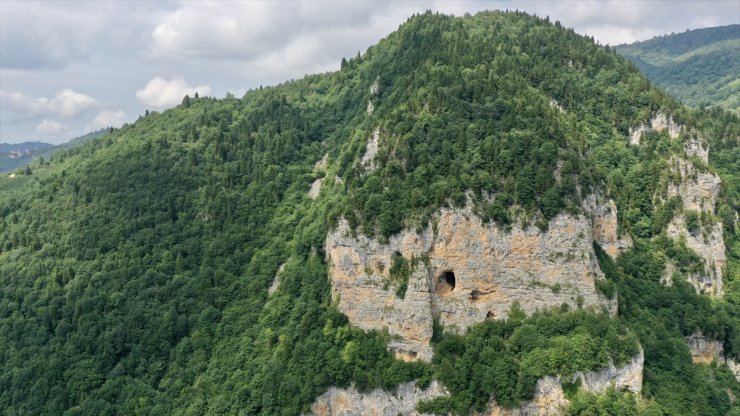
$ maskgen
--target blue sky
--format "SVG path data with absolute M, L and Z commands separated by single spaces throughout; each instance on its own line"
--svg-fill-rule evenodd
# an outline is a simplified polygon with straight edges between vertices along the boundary
M 186 93 L 223 97 L 228 91 L 240 97 L 249 89 L 301 77 L 305 74 L 337 70 L 342 57 L 355 55 L 393 31 L 411 15 L 428 9 L 456 15 L 488 9 L 519 9 L 558 21 L 580 33 L 591 35 L 602 43 L 612 45 L 647 39 L 657 35 L 697 28 L 740 23 L 740 1 L 626 1 L 387 1 L 365 2 L 334 1 L 166 2 L 120 1 L 45 2 L 0 0 L 0 142 L 12 143 L 33 140 L 60 143 L 95 129 L 131 122 L 146 110 L 162 110 L 178 104 Z

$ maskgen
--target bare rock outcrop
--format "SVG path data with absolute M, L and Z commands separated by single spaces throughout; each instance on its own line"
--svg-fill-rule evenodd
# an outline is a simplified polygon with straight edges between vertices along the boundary
M 668 131 L 669 137 L 673 139 L 677 138 L 684 129 L 684 127 L 673 120 L 673 118 L 663 113 L 658 113 L 648 122 L 641 124 L 630 130 L 630 145 L 639 145 L 641 140 L 642 134 L 653 130 L 658 131 Z
M 669 168 L 673 174 L 677 176 L 677 180 L 668 185 L 668 197 L 679 196 L 682 200 L 685 209 L 713 213 L 714 209 L 720 189 L 721 179 L 716 175 L 710 172 L 701 172 L 688 160 L 676 157 L 672 157 L 669 161 Z
M 434 380 L 427 389 L 421 390 L 415 382 L 400 384 L 393 393 L 378 389 L 362 394 L 352 387 L 345 389 L 332 387 L 315 401 L 311 408 L 311 415 L 320 416 L 395 416 L 399 415 L 422 416 L 415 409 L 417 404 L 421 401 L 432 399 L 436 397 L 448 395 L 447 391 Z
M 327 235 L 325 243 L 333 298 L 338 300 L 338 309 L 347 315 L 351 324 L 367 330 L 385 328 L 395 340 L 388 345 L 401 358 L 429 360 L 433 357 L 430 345 L 433 317 L 438 317 L 445 329 L 463 333 L 471 326 L 486 319 L 505 319 L 513 303 L 518 301 L 526 314 L 567 304 L 573 309 L 583 307 L 616 313 L 616 299 L 610 300 L 596 290 L 596 281 L 604 278 L 592 248 L 594 224 L 583 215 L 576 216 L 560 215 L 551 220 L 549 228 L 545 233 L 532 225 L 524 229 L 517 226 L 508 231 L 495 225 L 485 224 L 469 209 L 442 209 L 435 219 L 436 227 L 428 226 L 420 233 L 407 230 L 382 243 L 362 235 L 352 236 L 346 221 L 341 221 L 338 227 Z M 408 287 L 402 299 L 397 295 L 389 272 L 394 256 L 402 256 L 414 266 L 408 280 Z
M 564 415 L 570 404 L 563 391 L 562 383 L 580 381 L 582 389 L 595 393 L 602 393 L 612 386 L 618 389 L 640 394 L 642 389 L 642 377 L 644 356 L 641 350 L 626 366 L 616 368 L 611 362 L 606 369 L 588 372 L 578 372 L 571 377 L 547 376 L 539 380 L 536 385 L 534 398 L 517 408 L 506 408 L 498 406 L 493 398 L 486 413 L 477 415 L 504 416 Z M 349 416 L 372 415 L 395 416 L 400 415 L 421 416 L 415 409 L 419 402 L 449 395 L 445 388 L 434 380 L 427 389 L 422 390 L 413 382 L 399 385 L 393 393 L 377 389 L 367 393 L 361 393 L 352 387 L 345 389 L 331 388 L 317 399 L 311 407 L 311 415 L 320 416 Z
M 536 387 L 534 398 L 518 407 L 513 409 L 500 407 L 494 402 L 490 403 L 489 410 L 484 414 L 492 416 L 549 416 L 565 414 L 570 404 L 569 400 L 565 397 L 562 387 L 563 382 L 574 382 L 580 379 L 581 389 L 594 393 L 603 393 L 610 387 L 635 393 L 640 394 L 642 390 L 642 382 L 644 358 L 643 350 L 630 361 L 625 367 L 616 368 L 610 361 L 608 368 L 590 372 L 578 372 L 572 377 L 567 379 L 557 376 L 548 376 L 539 380 Z
M 373 132 L 371 136 L 366 145 L 366 151 L 362 157 L 361 162 L 362 166 L 369 172 L 376 170 L 377 166 L 375 159 L 378 151 L 379 145 L 380 131 L 377 127 Z
M 726 263 L 725 247 L 723 238 L 722 223 L 718 221 L 711 224 L 702 224 L 701 230 L 688 230 L 686 223 L 686 214 L 679 214 L 672 219 L 667 228 L 667 235 L 676 241 L 684 240 L 687 246 L 701 257 L 704 263 L 704 272 L 691 274 L 687 280 L 694 286 L 698 293 L 705 293 L 720 298 L 723 294 L 722 272 Z M 684 210 L 714 214 L 721 181 L 718 176 L 710 172 L 700 172 L 691 161 L 677 157 L 672 157 L 669 161 L 669 168 L 677 180 L 669 184 L 667 193 L 669 197 L 677 196 L 681 199 Z M 713 218 L 711 214 L 707 218 Z
M 705 337 L 701 332 L 697 332 L 685 338 L 692 358 L 692 362 L 696 363 L 707 364 L 714 362 L 727 365 L 733 373 L 736 379 L 740 382 L 740 365 L 735 359 L 727 357 L 724 352 L 723 344 L 719 341 Z
M 720 297 L 724 295 L 722 276 L 722 271 L 726 264 L 726 258 L 722 230 L 722 224 L 718 222 L 712 225 L 708 232 L 701 231 L 691 232 L 687 230 L 684 215 L 677 215 L 666 228 L 668 236 L 677 241 L 683 239 L 687 247 L 692 250 L 702 258 L 705 266 L 703 273 L 692 273 L 687 280 L 694 286 L 698 293 L 705 293 L 715 297 Z
M 632 241 L 629 235 L 619 236 L 618 227 L 617 207 L 613 200 L 599 197 L 593 194 L 585 198 L 583 205 L 584 210 L 592 216 L 593 228 L 593 240 L 597 242 L 607 254 L 615 259 L 619 254 L 632 246 Z

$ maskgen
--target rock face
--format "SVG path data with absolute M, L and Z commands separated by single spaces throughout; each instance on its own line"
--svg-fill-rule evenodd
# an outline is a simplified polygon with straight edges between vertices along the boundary
M 271 285 L 268 289 L 268 296 L 270 296 L 276 292 L 279 287 L 280 281 L 280 276 L 283 271 L 284 271 L 286 264 L 287 263 L 282 263 L 284 264 L 281 264 L 276 273 L 272 283 L 271 284 Z
M 461 209 L 443 209 L 437 215 L 435 229 L 430 224 L 421 234 L 407 230 L 391 237 L 386 245 L 362 235 L 353 237 L 346 221 L 341 221 L 338 227 L 327 235 L 325 243 L 333 298 L 338 300 L 338 309 L 348 316 L 350 323 L 364 329 L 387 330 L 394 339 L 388 346 L 400 358 L 430 360 L 433 354 L 430 345 L 433 317 L 438 317 L 445 329 L 463 333 L 470 326 L 489 318 L 505 319 L 513 303 L 518 302 L 526 313 L 568 304 L 573 310 L 579 306 L 616 313 L 616 299 L 610 300 L 597 291 L 595 282 L 604 278 L 593 251 L 594 223 L 584 216 L 575 217 L 560 215 L 552 220 L 546 233 L 533 226 L 523 229 L 517 226 L 508 231 L 494 225 L 484 224 L 469 208 Z M 401 255 L 413 266 L 404 298 L 397 296 L 389 271 L 394 257 Z
M 361 161 L 362 166 L 369 172 L 375 170 L 377 166 L 375 160 L 375 156 L 377 155 L 379 143 L 380 134 L 380 130 L 376 128 L 373 132 L 370 138 L 367 143 L 365 153 L 362 158 Z
M 323 180 L 321 177 L 320 179 L 316 179 L 311 185 L 309 190 L 307 194 L 311 199 L 316 199 L 318 196 L 320 192 L 321 187 Z
M 705 233 L 703 231 L 691 232 L 686 229 L 685 216 L 681 214 L 676 216 L 669 224 L 667 230 L 668 236 L 677 241 L 681 239 L 685 240 L 686 246 L 695 252 L 703 259 L 705 266 L 704 273 L 694 273 L 688 276 L 688 281 L 694 286 L 698 293 L 704 293 L 716 297 L 720 297 L 724 294 L 723 290 L 722 271 L 726 264 L 726 258 L 722 230 L 722 224 L 718 222 L 712 225 L 709 232 Z
M 705 293 L 718 297 L 723 295 L 722 272 L 726 263 L 726 259 L 721 222 L 701 225 L 702 230 L 693 232 L 688 230 L 686 224 L 685 214 L 679 214 L 674 217 L 667 227 L 667 234 L 674 240 L 684 239 L 687 247 L 697 253 L 703 260 L 705 267 L 704 273 L 692 275 L 688 277 L 689 282 L 694 286 L 698 293 Z M 682 200 L 684 210 L 702 212 L 714 214 L 715 206 L 720 188 L 720 178 L 712 173 L 698 171 L 694 164 L 687 160 L 673 156 L 669 161 L 669 166 L 677 181 L 669 184 L 668 189 L 668 197 L 677 196 Z
M 593 240 L 597 242 L 607 254 L 614 258 L 619 254 L 632 246 L 632 241 L 629 235 L 619 236 L 618 231 L 617 207 L 613 200 L 601 198 L 591 194 L 584 201 L 583 206 L 584 210 L 592 216 L 593 226 Z
M 492 398 L 487 412 L 477 415 L 504 416 L 548 416 L 565 414 L 570 403 L 563 393 L 562 383 L 567 381 L 572 383 L 579 379 L 583 390 L 600 394 L 612 386 L 618 389 L 630 391 L 637 394 L 641 394 L 644 356 L 642 350 L 626 366 L 617 368 L 610 363 L 608 368 L 590 372 L 578 372 L 567 380 L 558 376 L 548 376 L 538 380 L 533 399 L 514 409 L 499 407 Z M 420 416 L 415 409 L 420 401 L 428 400 L 450 394 L 434 380 L 426 390 L 422 390 L 413 382 L 400 385 L 393 393 L 377 390 L 367 393 L 360 393 L 353 388 L 343 389 L 331 388 L 313 403 L 310 414 L 318 416 L 357 416 L 374 415 L 392 416 L 403 415 Z
M 736 379 L 740 382 L 740 365 L 733 359 L 725 356 L 723 346 L 721 342 L 705 337 L 701 332 L 697 332 L 686 338 L 687 344 L 692 358 L 692 362 L 696 363 L 707 364 L 714 362 L 727 365 L 733 373 Z
M 652 130 L 659 131 L 668 131 L 669 137 L 673 139 L 677 138 L 684 129 L 684 127 L 673 121 L 672 117 L 666 115 L 662 113 L 657 113 L 649 122 L 641 124 L 630 131 L 630 144 L 639 146 L 642 134 Z
M 421 401 L 449 394 L 434 380 L 427 389 L 421 390 L 414 382 L 399 385 L 395 392 L 390 393 L 382 390 L 374 390 L 368 393 L 360 393 L 355 388 L 341 389 L 332 387 L 315 401 L 311 408 L 311 415 L 320 416 L 393 416 L 402 415 L 419 416 L 415 409 L 416 405 Z
M 692 162 L 681 158 L 673 157 L 669 160 L 669 167 L 672 173 L 677 176 L 678 180 L 668 185 L 668 196 L 679 196 L 682 200 L 685 209 L 713 213 L 714 209 L 720 189 L 721 179 L 716 175 L 709 172 L 699 172 Z
M 644 359 L 644 355 L 641 350 L 626 366 L 617 369 L 610 363 L 609 367 L 602 370 L 584 373 L 578 372 L 571 378 L 566 380 L 559 377 L 549 376 L 539 380 L 536 387 L 534 399 L 523 404 L 518 408 L 510 409 L 500 407 L 493 401 L 485 415 L 496 416 L 541 416 L 564 415 L 570 403 L 563 393 L 562 383 L 566 381 L 572 383 L 580 379 L 581 383 L 581 389 L 594 393 L 602 393 L 612 386 L 618 389 L 640 394 L 642 387 L 642 375 Z

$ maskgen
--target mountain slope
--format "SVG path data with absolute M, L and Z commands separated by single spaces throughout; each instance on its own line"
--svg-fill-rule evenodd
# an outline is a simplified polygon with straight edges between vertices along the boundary
M 625 365 L 644 349 L 644 388 L 639 407 L 675 414 L 726 414 L 732 407 L 727 391 L 739 395 L 739 386 L 726 366 L 693 365 L 685 337 L 698 332 L 720 342 L 730 358 L 739 353 L 735 228 L 725 222 L 724 242 L 729 246 L 723 300 L 699 293 L 689 280 L 695 276 L 719 285 L 723 280 L 688 244 L 694 239 L 667 236 L 673 220 L 694 211 L 680 198 L 662 198 L 682 176 L 671 170 L 670 158 L 688 159 L 697 174 L 713 175 L 714 168 L 684 148 L 699 130 L 703 137 L 697 147 L 722 142 L 722 194 L 695 219 L 702 227 L 714 229 L 717 214 L 735 213 L 737 188 L 729 162 L 737 148 L 738 119 L 726 114 L 694 114 L 659 91 L 619 55 L 559 26 L 524 14 L 494 12 L 463 18 L 427 14 L 416 16 L 363 55 L 345 62 L 341 70 L 250 92 L 241 99 L 185 98 L 178 108 L 154 114 L 65 154 L 27 176 L 0 179 L 0 403 L 10 414 L 301 414 L 330 386 L 389 389 L 416 379 L 421 389 L 441 381 L 451 395 L 417 404 L 428 411 L 464 413 L 484 410 L 493 397 L 501 405 L 513 409 L 535 398 L 538 380 Z M 576 296 L 571 284 L 515 288 L 527 293 L 573 294 L 573 298 L 537 313 L 524 303 L 511 303 L 504 319 L 472 323 L 466 334 L 435 316 L 428 343 L 434 354 L 432 361 L 396 359 L 387 347 L 404 340 L 389 327 L 364 332 L 339 295 L 327 236 L 346 223 L 348 237 L 390 245 L 399 234 L 438 228 L 441 211 L 470 209 L 469 217 L 501 236 L 530 237 L 555 230 L 562 221 L 589 221 L 585 204 L 595 194 L 614 200 L 614 228 L 635 242 L 614 260 L 585 236 L 571 235 L 583 250 L 551 257 L 559 279 L 575 261 L 588 266 L 591 297 L 619 307 L 606 312 Z M 433 256 L 411 258 L 400 252 L 371 275 L 387 277 L 374 290 L 406 305 L 419 290 L 413 282 Z M 638 412 L 634 394 L 613 392 L 597 399 L 581 391 L 572 402 L 584 410 L 625 403 Z M 629 145 L 631 132 L 661 113 L 686 126 L 677 139 L 657 126 L 638 136 L 639 145 Z M 672 287 L 659 282 L 669 261 L 675 265 Z
M 35 160 L 47 160 L 51 158 L 53 154 L 61 150 L 70 149 L 85 143 L 90 140 L 100 137 L 109 131 L 106 129 L 102 129 L 73 139 L 65 143 L 58 145 L 54 145 L 41 142 L 26 142 L 18 144 L 0 144 L 0 173 L 9 172 L 16 169 L 28 166 Z
M 645 41 L 615 47 L 621 54 L 634 63 L 653 82 L 687 104 L 695 107 L 717 105 L 737 113 L 740 109 L 740 48 L 740 24 L 726 26 L 693 30 L 678 34 L 674 34 L 658 37 Z

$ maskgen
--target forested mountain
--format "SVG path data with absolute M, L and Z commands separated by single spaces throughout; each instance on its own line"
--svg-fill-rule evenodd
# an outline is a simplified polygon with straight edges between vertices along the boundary
M 108 129 L 101 129 L 75 138 L 65 143 L 57 145 L 41 142 L 25 142 L 17 144 L 12 144 L 0 143 L 0 173 L 7 172 L 17 169 L 26 167 L 35 161 L 42 162 L 49 159 L 58 151 L 75 147 L 85 143 L 90 140 L 100 137 L 110 130 Z
M 690 110 L 653 86 L 634 66 L 614 51 L 559 25 L 519 12 L 486 12 L 460 18 L 429 13 L 415 16 L 360 56 L 342 60 L 341 70 L 247 92 L 242 98 L 185 97 L 179 107 L 147 116 L 84 145 L 58 153 L 49 164 L 32 166 L 32 174 L 0 177 L 0 406 L 6 415 L 221 414 L 269 415 L 328 414 L 342 410 L 330 394 L 343 394 L 345 407 L 377 388 L 392 390 L 411 381 L 421 393 L 396 405 L 433 413 L 464 414 L 523 408 L 542 398 L 545 383 L 555 384 L 560 412 L 574 414 L 737 415 L 740 386 L 730 368 L 740 351 L 737 222 L 740 119 L 728 112 Z M 492 258 L 503 265 L 489 273 L 474 262 Z M 705 358 L 695 344 L 715 348 Z M 600 387 L 587 374 L 606 375 Z
M 688 105 L 696 107 L 706 107 L 717 105 L 736 113 L 740 112 L 740 24 L 726 26 L 700 29 L 657 37 L 646 41 L 615 47 L 621 54 L 631 61 L 653 82 Z

